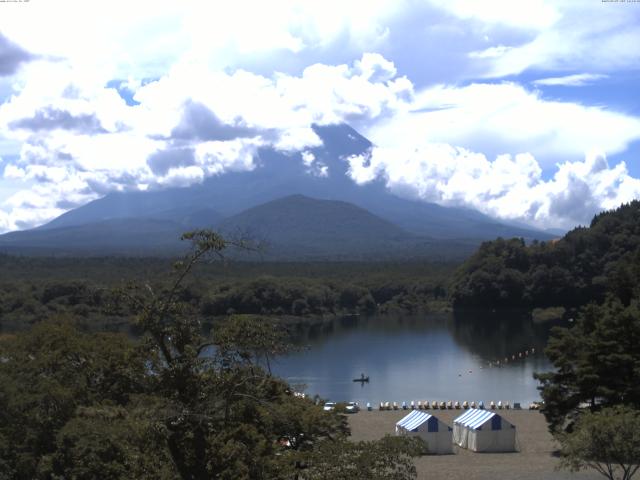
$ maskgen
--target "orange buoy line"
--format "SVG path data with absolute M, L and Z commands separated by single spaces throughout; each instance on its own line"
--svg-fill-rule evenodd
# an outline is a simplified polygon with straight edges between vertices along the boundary
M 523 352 L 519 352 L 510 356 L 506 356 L 503 360 L 499 359 L 492 362 L 492 361 L 487 362 L 489 367 L 495 366 L 499 367 L 504 364 L 515 361 L 519 359 L 525 358 L 531 355 L 535 354 L 535 348 L 531 347 L 533 348 L 526 350 Z

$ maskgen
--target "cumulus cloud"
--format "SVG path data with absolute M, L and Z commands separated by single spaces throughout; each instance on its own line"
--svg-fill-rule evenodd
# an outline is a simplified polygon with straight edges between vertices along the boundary
M 182 118 L 179 125 L 175 127 L 171 133 L 172 138 L 184 140 L 198 140 L 202 141 L 221 140 L 231 140 L 240 137 L 247 137 L 256 136 L 259 131 L 240 125 L 229 125 L 224 123 L 209 109 L 200 103 L 190 101 L 185 104 Z
M 25 63 L 35 58 L 34 56 L 16 44 L 10 41 L 7 37 L 0 33 L 0 76 L 7 76 L 12 75 L 17 72 L 21 64 Z
M 350 165 L 349 176 L 362 185 L 379 177 L 385 179 L 388 189 L 398 194 L 451 206 L 471 207 L 497 218 L 526 221 L 541 227 L 555 226 L 568 228 L 589 222 L 593 215 L 603 209 L 611 208 L 640 196 L 640 180 L 630 177 L 623 162 L 611 168 L 603 154 L 588 154 L 583 161 L 566 162 L 559 165 L 552 178 L 544 180 L 540 166 L 531 154 L 501 155 L 491 162 L 482 154 L 444 144 L 430 144 L 418 148 L 404 147 L 375 147 L 367 154 L 347 158 Z
M 379 146 L 411 145 L 429 143 L 443 143 L 461 146 L 473 151 L 482 152 L 491 157 L 504 153 L 528 151 L 535 155 L 545 169 L 562 160 L 579 160 L 589 151 L 602 151 L 612 154 L 623 151 L 633 142 L 640 139 L 640 119 L 600 107 L 585 106 L 577 103 L 546 100 L 538 91 L 530 91 L 516 83 L 475 83 L 464 87 L 446 86 L 437 86 L 417 92 L 409 108 L 364 130 L 365 136 Z
M 19 158 L 4 168 L 4 179 L 38 182 L 39 188 L 26 195 L 14 195 L 2 206 L 16 220 L 26 208 L 47 213 L 28 217 L 35 222 L 53 213 L 60 213 L 62 207 L 86 202 L 112 191 L 149 189 L 188 185 L 228 171 L 246 171 L 255 168 L 258 148 L 269 148 L 292 153 L 322 145 L 312 125 L 326 125 L 347 121 L 356 124 L 391 116 L 412 99 L 413 85 L 404 77 L 398 76 L 394 65 L 379 54 L 364 54 L 350 65 L 310 65 L 297 76 L 278 74 L 268 77 L 241 70 L 230 72 L 212 71 L 204 67 L 194 70 L 193 65 L 178 65 L 156 81 L 132 83 L 134 104 L 127 104 L 115 89 L 93 81 L 75 77 L 73 68 L 59 63 L 33 66 L 36 71 L 50 75 L 31 76 L 19 92 L 0 106 L 0 133 L 22 142 Z M 329 176 L 328 167 L 317 160 L 308 164 L 308 175 Z
M 303 151 L 301 154 L 302 161 L 306 168 L 307 173 L 319 177 L 329 177 L 329 168 L 324 162 L 317 160 L 315 156 L 312 152 L 308 151 Z
M 629 175 L 624 164 L 608 167 L 604 156 L 583 158 L 586 151 L 621 153 L 640 138 L 640 119 L 605 108 L 544 97 L 542 92 L 507 82 L 486 83 L 486 78 L 499 78 L 533 70 L 539 78 L 533 85 L 580 86 L 637 66 L 640 52 L 628 45 L 640 44 L 637 9 L 580 1 L 366 0 L 286 0 L 274 3 L 240 0 L 222 8 L 213 2 L 158 3 L 151 10 L 144 2 L 126 3 L 122 0 L 98 5 L 69 0 L 66 16 L 55 2 L 39 2 L 29 8 L 10 9 L 0 19 L 0 80 L 0 153 L 5 156 L 4 181 L 26 186 L 0 206 L 0 231 L 37 225 L 69 208 L 116 190 L 142 190 L 197 183 L 212 175 L 257 168 L 256 155 L 260 148 L 274 148 L 305 164 L 309 175 L 328 176 L 333 173 L 310 153 L 322 143 L 312 126 L 347 122 L 378 145 L 371 157 L 351 158 L 351 175 L 360 182 L 385 174 L 393 190 L 439 202 L 473 206 L 500 216 L 566 225 L 579 217 L 581 200 L 588 211 L 638 194 L 638 181 Z M 423 158 L 440 158 L 437 165 Z
M 107 133 L 94 114 L 84 114 L 74 115 L 67 111 L 56 109 L 51 107 L 47 107 L 35 112 L 34 116 L 13 121 L 9 124 L 9 128 L 14 129 L 23 129 L 35 132 L 58 129 L 71 130 L 83 134 Z
M 159 176 L 163 176 L 167 174 L 169 170 L 184 167 L 188 167 L 194 165 L 195 160 L 194 155 L 194 150 L 191 148 L 171 148 L 166 150 L 162 150 L 154 153 L 147 159 L 147 163 L 154 174 Z

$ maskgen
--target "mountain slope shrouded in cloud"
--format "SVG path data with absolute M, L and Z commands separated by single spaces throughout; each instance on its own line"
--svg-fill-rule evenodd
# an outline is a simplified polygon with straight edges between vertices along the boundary
M 177 239 L 183 231 L 194 228 L 214 228 L 231 235 L 246 234 L 269 244 L 263 256 L 269 259 L 296 259 L 356 258 L 360 259 L 424 257 L 439 258 L 461 258 L 482 241 L 500 236 L 545 239 L 552 238 L 548 233 L 501 223 L 474 210 L 447 207 L 399 197 L 390 192 L 383 177 L 358 185 L 350 176 L 349 156 L 366 154 L 373 147 L 370 142 L 347 125 L 313 127 L 324 145 L 300 153 L 286 154 L 270 149 L 260 149 L 254 170 L 228 173 L 211 177 L 196 185 L 160 190 L 113 193 L 69 212 L 36 229 L 0 236 L 0 247 L 7 251 L 96 254 L 171 254 L 179 251 L 181 247 Z M 149 243 L 146 250 L 142 244 L 145 237 Z
M 372 144 L 348 125 L 330 126 L 315 126 L 314 130 L 323 141 L 323 146 L 292 154 L 279 153 L 271 149 L 260 150 L 256 162 L 257 166 L 251 171 L 231 172 L 208 178 L 200 184 L 188 187 L 142 192 L 122 192 L 114 193 L 64 214 L 38 229 L 43 230 L 81 225 L 122 218 L 151 218 L 172 221 L 184 225 L 213 226 L 224 217 L 232 216 L 252 207 L 290 195 L 305 195 L 313 198 L 348 202 L 367 210 L 412 234 L 441 239 L 492 239 L 497 236 L 548 239 L 548 234 L 520 227 L 503 224 L 474 210 L 448 207 L 399 197 L 389 191 L 383 177 L 358 186 L 351 178 L 348 156 L 364 154 L 372 148 Z M 198 215 L 202 218 L 196 223 L 187 220 Z

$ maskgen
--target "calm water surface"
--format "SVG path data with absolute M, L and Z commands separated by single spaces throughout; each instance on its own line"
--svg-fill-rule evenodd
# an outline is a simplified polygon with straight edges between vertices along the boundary
M 533 373 L 551 370 L 551 365 L 542 352 L 548 336 L 549 325 L 541 326 L 522 320 L 515 314 L 493 312 L 413 317 L 349 317 L 313 327 L 302 328 L 299 333 L 300 351 L 277 360 L 273 371 L 293 385 L 305 385 L 305 393 L 336 401 L 354 401 L 376 404 L 381 401 L 465 401 L 499 401 L 520 402 L 524 405 L 540 399 Z M 370 376 L 370 383 L 361 384 L 353 382 L 361 373 Z M 488 366 L 499 358 L 504 366 Z M 513 354 L 518 358 L 518 353 L 523 353 L 523 359 L 510 360 Z M 524 352 L 533 348 L 535 353 L 525 357 Z M 504 364 L 504 357 L 509 357 L 509 363 Z

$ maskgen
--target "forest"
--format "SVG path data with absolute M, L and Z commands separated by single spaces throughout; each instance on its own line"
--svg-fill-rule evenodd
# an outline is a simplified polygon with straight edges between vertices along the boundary
M 537 373 L 549 428 L 560 443 L 563 462 L 571 468 L 582 468 L 593 456 L 595 435 L 584 433 L 603 426 L 640 421 L 640 201 L 596 216 L 589 227 L 576 228 L 559 241 L 526 243 L 520 239 L 487 241 L 464 264 L 364 262 L 308 263 L 226 262 L 224 252 L 231 245 L 216 233 L 204 230 L 182 235 L 193 249 L 173 266 L 154 258 L 35 258 L 0 255 L 0 479 L 65 478 L 215 478 L 354 478 L 407 479 L 416 477 L 411 458 L 428 450 L 428 445 L 389 437 L 375 442 L 350 442 L 344 416 L 323 411 L 312 399 L 298 398 L 286 383 L 270 375 L 270 359 L 290 349 L 286 321 L 307 322 L 312 319 L 350 314 L 441 311 L 447 309 L 518 307 L 522 308 L 561 307 L 574 317 L 570 327 L 554 328 L 545 353 L 556 369 Z M 609 430 L 608 446 L 630 445 L 621 461 L 633 467 L 640 445 L 619 436 L 623 429 Z
M 554 367 L 551 371 L 535 373 L 543 403 L 542 410 L 551 431 L 560 444 L 561 464 L 574 471 L 590 467 L 610 479 L 631 479 L 640 468 L 640 439 L 635 432 L 640 425 L 640 201 L 635 201 L 595 216 L 589 227 L 576 228 L 557 241 L 526 244 L 520 239 L 499 239 L 486 243 L 456 271 L 450 287 L 450 298 L 454 309 L 520 307 L 553 310 L 564 315 L 565 327 L 553 327 L 545 352 Z
M 500 239 L 483 243 L 476 253 L 457 270 L 450 286 L 450 297 L 454 307 L 524 307 L 528 308 L 561 306 L 576 309 L 591 302 L 602 303 L 607 294 L 613 294 L 627 305 L 633 296 L 640 277 L 640 201 L 634 201 L 615 210 L 595 215 L 589 227 L 577 227 L 558 240 L 546 242 L 533 242 L 527 246 L 521 239 Z
M 447 309 L 447 283 L 456 265 L 447 263 L 389 263 L 385 262 L 286 263 L 230 261 L 204 264 L 181 285 L 180 298 L 194 307 L 205 322 L 235 313 L 268 315 L 298 321 L 311 318 L 359 313 L 365 314 L 398 312 L 411 313 Z M 106 257 L 102 258 L 66 258 L 20 257 L 4 255 L 0 257 L 0 329 L 7 331 L 21 330 L 53 315 L 70 315 L 91 330 L 114 329 L 128 325 L 131 312 L 117 300 L 119 291 L 131 283 L 144 282 L 161 289 L 170 271 L 170 263 L 167 259 Z

